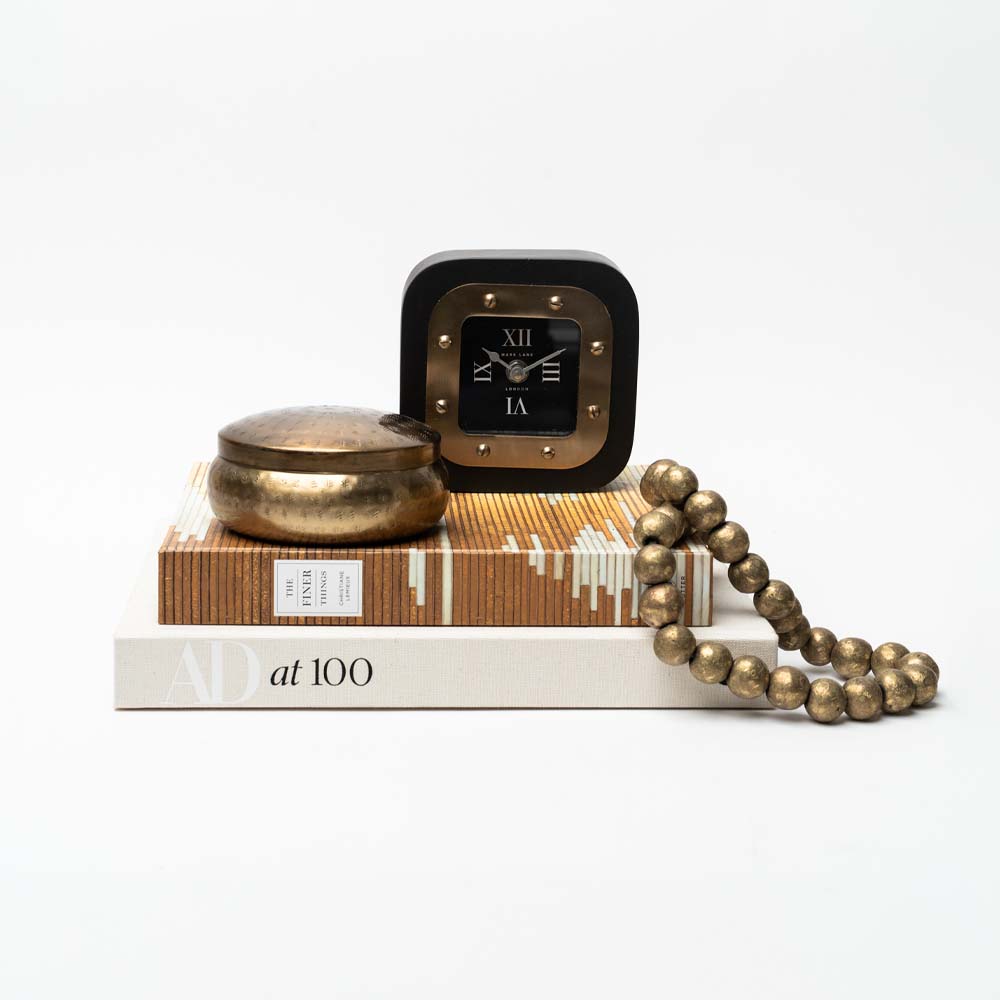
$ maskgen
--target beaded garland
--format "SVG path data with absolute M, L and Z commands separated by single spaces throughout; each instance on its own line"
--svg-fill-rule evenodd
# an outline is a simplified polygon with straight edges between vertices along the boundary
M 736 697 L 751 699 L 765 694 L 774 707 L 791 711 L 804 706 L 811 719 L 830 724 L 845 714 L 853 720 L 867 720 L 929 704 L 938 692 L 939 668 L 933 658 L 925 652 L 911 652 L 900 643 L 888 642 L 874 648 L 864 639 L 849 637 L 838 640 L 829 629 L 811 626 L 789 584 L 771 578 L 764 558 L 749 551 L 749 535 L 739 523 L 727 519 L 727 503 L 716 491 L 700 490 L 696 474 L 687 467 L 666 458 L 649 465 L 642 478 L 639 491 L 652 508 L 636 520 L 633 535 L 640 549 L 634 560 L 635 576 L 648 587 L 639 600 L 639 616 L 645 624 L 656 629 L 653 652 L 670 667 L 688 664 L 692 675 L 706 684 L 726 684 Z M 705 544 L 717 560 L 729 564 L 728 579 L 739 592 L 753 594 L 754 608 L 774 627 L 781 650 L 799 650 L 806 662 L 817 667 L 830 664 L 845 683 L 824 677 L 812 681 L 797 667 L 781 666 L 772 671 L 757 656 L 734 657 L 728 647 L 717 641 L 698 642 L 690 629 L 677 623 L 684 603 L 678 589 L 669 582 L 676 569 L 671 547 L 686 536 Z

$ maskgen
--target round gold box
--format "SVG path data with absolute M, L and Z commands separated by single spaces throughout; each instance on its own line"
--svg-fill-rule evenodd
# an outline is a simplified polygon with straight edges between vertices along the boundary
M 218 435 L 218 455 L 209 469 L 208 494 L 213 511 L 222 524 L 239 533 L 278 542 L 340 545 L 393 540 L 421 533 L 440 521 L 449 499 L 447 473 L 440 457 L 440 434 L 413 418 L 361 408 L 315 406 L 274 410 L 250 416 L 225 426 Z

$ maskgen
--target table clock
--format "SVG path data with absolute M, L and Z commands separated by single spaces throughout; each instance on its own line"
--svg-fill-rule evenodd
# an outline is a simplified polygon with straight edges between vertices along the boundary
M 422 260 L 410 274 L 403 293 L 401 328 L 400 412 L 428 424 L 441 434 L 441 454 L 447 466 L 452 490 L 462 492 L 556 492 L 593 490 L 611 481 L 629 461 L 633 438 L 638 354 L 638 308 L 633 290 L 621 271 L 606 257 L 584 251 L 478 251 L 443 252 Z

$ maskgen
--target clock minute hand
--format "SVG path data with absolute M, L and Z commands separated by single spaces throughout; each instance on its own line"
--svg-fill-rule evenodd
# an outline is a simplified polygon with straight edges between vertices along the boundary
M 509 363 L 503 361 L 501 357 L 497 353 L 484 348 L 483 349 L 491 362 L 500 364 L 505 370 L 509 369 L 510 365 Z
M 567 349 L 563 348 L 524 367 L 523 372 L 526 374 L 536 367 L 554 358 L 565 351 Z

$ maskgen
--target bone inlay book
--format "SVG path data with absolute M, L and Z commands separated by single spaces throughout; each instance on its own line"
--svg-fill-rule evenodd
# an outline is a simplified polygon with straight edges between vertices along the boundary
M 630 466 L 606 488 L 590 493 L 542 494 L 453 494 L 446 515 L 434 530 L 418 538 L 381 546 L 342 548 L 277 545 L 228 532 L 213 516 L 206 497 L 206 463 L 198 463 L 191 473 L 175 519 L 159 551 L 159 620 L 161 624 L 320 625 L 495 625 L 636 626 L 641 585 L 632 574 L 636 546 L 631 535 L 633 521 L 648 508 L 637 490 L 643 466 Z M 712 623 L 712 557 L 704 546 L 685 542 L 676 551 L 678 569 L 674 582 L 685 594 L 684 623 L 697 627 Z

